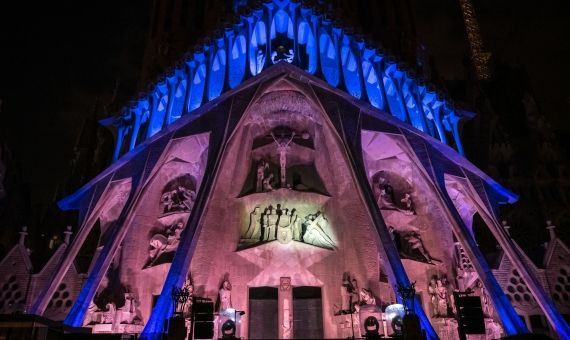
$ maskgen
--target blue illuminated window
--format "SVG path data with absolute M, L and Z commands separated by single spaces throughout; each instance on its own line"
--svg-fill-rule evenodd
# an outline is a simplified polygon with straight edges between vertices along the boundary
M 181 117 L 183 112 L 184 100 L 186 92 L 186 87 L 187 83 L 186 80 L 182 80 L 176 88 L 173 98 L 173 102 L 171 112 L 167 124 L 169 124 L 175 121 Z
M 188 112 L 192 111 L 201 106 L 205 87 L 206 70 L 206 66 L 202 63 L 197 68 L 194 74 L 190 90 L 190 97 L 188 103 Z
M 208 91 L 208 101 L 218 97 L 223 89 L 225 75 L 226 57 L 226 53 L 224 49 L 219 49 L 216 53 L 213 58 L 210 69 Z
M 400 98 L 400 95 L 397 87 L 393 80 L 388 76 L 384 76 L 383 79 L 384 88 L 386 93 L 387 102 L 390 109 L 391 114 L 396 117 L 402 121 L 406 121 L 406 112 L 402 102 Z
M 298 37 L 297 41 L 299 53 L 298 56 L 299 62 L 299 66 L 309 73 L 313 75 L 316 71 L 317 63 L 317 53 L 316 42 L 315 37 L 311 28 L 309 24 L 303 19 L 298 26 Z
M 353 52 L 349 46 L 343 46 L 341 50 L 341 56 L 343 72 L 345 83 L 348 93 L 357 98 L 361 98 L 361 93 L 360 78 L 357 59 Z
M 329 84 L 335 87 L 339 85 L 339 71 L 337 54 L 336 49 L 332 40 L 330 36 L 326 33 L 322 33 L 319 38 L 319 50 L 321 65 L 321 69 L 326 80 Z
M 383 109 L 384 105 L 384 100 L 378 77 L 373 64 L 366 60 L 362 62 L 363 76 L 365 80 L 364 84 L 365 84 L 366 91 L 370 104 L 376 107 L 376 108 Z
M 263 21 L 259 21 L 255 24 L 251 38 L 249 50 L 249 58 L 250 70 L 252 75 L 256 75 L 261 72 L 264 66 L 266 57 L 267 40 L 266 31 L 266 26 Z
M 246 55 L 246 40 L 243 34 L 239 34 L 236 38 L 231 48 L 230 54 L 229 65 L 229 77 L 228 81 L 231 88 L 235 88 L 240 84 L 243 79 L 245 73 Z

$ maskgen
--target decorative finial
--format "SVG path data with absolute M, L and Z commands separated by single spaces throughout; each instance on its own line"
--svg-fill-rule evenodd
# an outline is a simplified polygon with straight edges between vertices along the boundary
M 508 225 L 506 220 L 503 220 L 502 223 L 503 228 L 507 234 L 508 235 L 510 236 L 510 232 L 509 229 L 512 228 Z
M 552 224 L 551 220 L 547 220 L 546 223 L 547 224 L 546 228 L 549 232 L 550 240 L 552 241 L 556 239 L 556 235 L 555 230 L 556 226 Z
M 65 244 L 69 244 L 71 235 L 74 233 L 70 230 L 72 230 L 72 226 L 68 225 L 66 228 L 66 230 L 64 232 L 64 242 Z
M 27 226 L 23 226 L 20 232 L 19 231 L 20 236 L 19 240 L 19 244 L 24 245 L 26 237 L 28 234 L 27 230 Z

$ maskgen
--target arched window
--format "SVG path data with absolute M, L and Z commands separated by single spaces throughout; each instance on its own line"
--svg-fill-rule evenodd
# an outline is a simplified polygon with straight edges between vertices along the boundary
M 167 124 L 171 124 L 182 116 L 185 96 L 186 92 L 186 85 L 187 83 L 185 79 L 180 81 L 174 92 L 173 99 L 172 97 L 173 102 L 170 115 Z
M 158 94 L 158 102 L 150 120 L 149 127 L 148 137 L 150 137 L 157 133 L 161 130 L 163 125 L 169 98 L 168 94 Z
M 395 83 L 389 76 L 385 75 L 383 78 L 383 82 L 387 100 L 390 111 L 392 115 L 405 122 L 406 120 L 406 112 L 400 97 L 399 91 Z
M 273 64 L 283 60 L 289 63 L 292 63 L 294 55 L 294 42 L 293 22 L 287 13 L 283 10 L 278 10 L 272 20 L 270 33 L 271 45 L 271 60 Z
M 206 67 L 203 62 L 196 68 L 191 84 L 190 93 L 190 97 L 188 101 L 188 113 L 196 109 L 201 106 L 204 93 L 205 85 L 206 71 Z
M 316 40 L 312 29 L 307 21 L 301 20 L 298 26 L 298 30 L 297 37 L 299 65 L 301 67 L 310 74 L 314 74 L 316 72 L 317 62 L 317 53 Z
M 353 96 L 357 98 L 361 98 L 361 94 L 360 77 L 358 67 L 358 61 L 356 56 L 350 47 L 346 45 L 341 48 L 341 57 L 343 73 L 345 83 L 348 93 Z
M 334 87 L 338 86 L 339 82 L 339 73 L 337 53 L 334 43 L 331 38 L 328 34 L 323 32 L 319 38 L 319 51 L 321 66 L 321 70 L 327 82 Z
M 384 108 L 384 100 L 382 92 L 380 85 L 379 79 L 372 63 L 365 59 L 362 63 L 363 76 L 365 80 L 365 86 L 367 94 L 370 104 L 377 108 L 382 109 Z
M 237 87 L 242 81 L 245 73 L 246 55 L 246 40 L 243 34 L 239 34 L 235 39 L 231 48 L 230 54 L 229 65 L 229 77 L 228 81 L 231 88 Z
M 405 86 L 403 90 L 404 98 L 411 123 L 415 128 L 421 131 L 426 131 L 423 114 L 408 86 Z
M 221 48 L 216 51 L 216 52 L 212 60 L 210 67 L 209 79 L 208 94 L 208 99 L 211 100 L 218 97 L 223 89 L 224 81 L 225 77 L 226 55 L 225 49 Z
M 251 74 L 255 76 L 261 72 L 264 66 L 266 57 L 267 41 L 266 30 L 266 26 L 264 22 L 260 20 L 255 24 L 250 41 L 249 54 L 249 61 Z

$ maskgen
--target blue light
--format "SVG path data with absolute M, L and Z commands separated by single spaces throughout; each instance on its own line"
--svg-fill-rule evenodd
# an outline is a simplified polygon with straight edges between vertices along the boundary
M 406 103 L 407 110 L 410 118 L 411 123 L 417 130 L 425 131 L 425 127 L 424 122 L 423 115 L 415 99 L 410 91 L 409 86 L 405 86 L 403 90 L 404 95 L 404 99 Z
M 344 45 L 341 50 L 341 56 L 342 66 L 345 84 L 347 89 L 348 93 L 357 98 L 361 98 L 361 93 L 360 78 L 357 59 L 352 50 L 350 46 Z
M 238 86 L 242 81 L 245 74 L 246 54 L 246 40 L 244 34 L 239 34 L 235 39 L 232 46 L 230 55 L 229 64 L 229 77 L 228 81 L 230 88 L 234 88 Z
M 206 66 L 202 61 L 196 69 L 193 79 L 191 83 L 190 94 L 190 98 L 188 102 L 188 112 L 192 111 L 197 108 L 201 106 L 204 93 L 205 86 L 206 70 Z
M 339 65 L 336 48 L 331 38 L 328 33 L 322 32 L 319 39 L 321 70 L 324 76 L 326 81 L 333 87 L 337 87 L 339 83 Z
M 150 118 L 149 128 L 148 133 L 148 137 L 152 136 L 161 130 L 163 125 L 166 109 L 168 102 L 168 94 L 160 95 L 158 89 L 157 92 L 156 98 L 157 102 L 156 107 Z
M 208 99 L 212 100 L 220 95 L 223 89 L 224 81 L 225 77 L 226 61 L 226 53 L 224 49 L 220 48 L 215 54 L 212 61 L 210 69 L 208 91 Z
M 254 75 L 260 74 L 265 64 L 267 43 L 266 26 L 264 22 L 260 20 L 255 25 L 252 34 L 250 42 L 249 53 L 249 61 L 251 74 Z
M 184 103 L 184 99 L 186 92 L 186 85 L 187 83 L 185 79 L 180 81 L 180 82 L 176 88 L 173 99 L 172 97 L 173 102 L 170 114 L 168 118 L 167 124 L 171 124 L 182 116 Z
M 378 77 L 373 65 L 369 60 L 364 60 L 362 63 L 363 74 L 366 91 L 370 104 L 376 107 L 376 108 L 383 109 L 384 105 L 384 100 Z
M 388 105 L 390 109 L 391 114 L 402 121 L 406 122 L 406 112 L 402 102 L 401 101 L 399 92 L 397 87 L 394 81 L 387 75 L 383 77 L 383 83 L 386 94 Z
M 299 50 L 299 63 L 302 68 L 306 71 L 311 74 L 315 74 L 317 66 L 317 50 L 315 37 L 311 28 L 307 21 L 301 20 L 298 26 L 298 37 L 297 41 Z

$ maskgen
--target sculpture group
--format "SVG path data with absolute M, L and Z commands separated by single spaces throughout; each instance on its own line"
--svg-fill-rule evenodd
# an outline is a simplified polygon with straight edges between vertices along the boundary
M 260 206 L 256 206 L 250 214 L 250 219 L 249 224 L 245 232 L 241 234 L 240 244 L 244 246 L 248 246 L 263 242 L 267 242 L 276 240 L 284 244 L 294 241 L 302 242 L 324 248 L 332 249 L 336 246 L 328 233 L 329 228 L 328 221 L 322 212 L 318 211 L 307 215 L 302 219 L 298 214 L 298 210 L 294 208 L 286 208 L 280 204 L 275 205 L 277 206 L 270 205 L 262 210 Z
M 196 197 L 195 191 L 189 189 L 182 186 L 179 186 L 173 190 L 163 193 L 161 199 L 161 203 L 163 206 L 163 212 L 164 214 L 176 212 L 190 212 L 194 204 Z
M 376 184 L 374 187 L 374 191 L 377 201 L 378 205 L 380 209 L 389 210 L 396 210 L 401 212 L 407 215 L 416 215 L 415 206 L 410 192 L 404 193 L 402 198 L 398 200 L 396 198 L 396 193 L 394 190 L 394 188 L 386 177 L 379 176 Z

